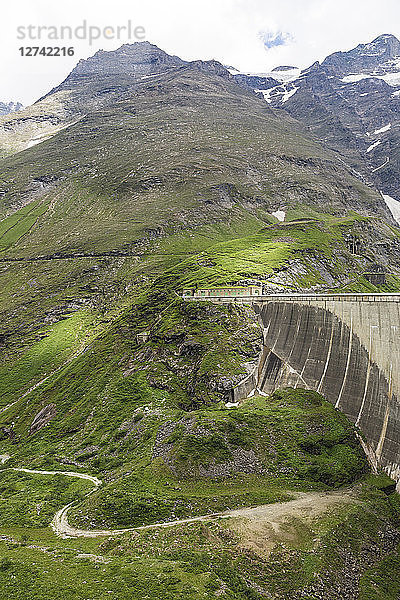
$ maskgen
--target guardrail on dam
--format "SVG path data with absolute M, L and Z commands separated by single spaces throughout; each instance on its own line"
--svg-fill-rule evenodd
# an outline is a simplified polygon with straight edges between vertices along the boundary
M 287 386 L 311 388 L 318 391 L 349 417 L 361 430 L 365 438 L 364 446 L 372 462 L 382 467 L 396 480 L 400 482 L 400 294 L 294 294 L 233 298 L 205 298 L 214 302 L 231 302 L 252 304 L 259 317 L 264 333 L 264 348 L 257 367 L 234 391 L 235 400 L 246 397 L 253 388 L 269 393 L 277 388 Z

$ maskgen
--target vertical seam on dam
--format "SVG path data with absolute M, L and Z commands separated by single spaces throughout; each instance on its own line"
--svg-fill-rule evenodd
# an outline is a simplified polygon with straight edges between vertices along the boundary
M 390 402 L 392 398 L 392 369 L 390 373 L 389 384 L 389 388 L 388 399 L 384 418 L 380 438 L 376 450 L 376 455 L 378 459 L 381 457 L 382 452 L 386 436 L 389 418 L 390 406 Z
M 328 352 L 325 363 L 324 370 L 317 388 L 317 392 L 320 392 L 328 367 L 331 355 L 332 348 L 333 342 L 334 327 L 334 323 L 332 320 L 331 333 L 329 347 Z
M 364 408 L 365 403 L 367 395 L 368 388 L 371 369 L 371 364 L 372 342 L 372 329 L 370 326 L 370 338 L 369 342 L 368 363 L 367 370 L 366 379 L 363 396 L 359 411 L 355 425 L 358 427 Z
M 351 312 L 351 319 L 350 330 L 348 350 L 346 368 L 342 384 L 338 398 L 335 405 L 335 408 L 338 408 L 340 405 L 340 403 L 344 389 L 347 380 L 348 370 L 349 372 L 350 361 L 352 349 L 353 327 L 353 316 Z

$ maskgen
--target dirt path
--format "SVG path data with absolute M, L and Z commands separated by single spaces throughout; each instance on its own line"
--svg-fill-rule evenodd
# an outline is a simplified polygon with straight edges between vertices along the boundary
M 296 492 L 296 499 L 283 503 L 276 503 L 248 509 L 241 509 L 230 511 L 231 522 L 228 526 L 237 533 L 240 540 L 239 545 L 243 548 L 250 549 L 254 552 L 264 557 L 268 556 L 271 550 L 278 544 L 295 544 L 301 542 L 302 536 L 313 529 L 313 520 L 330 509 L 348 504 L 354 504 L 358 502 L 353 489 L 343 489 L 330 492 L 312 492 L 306 493 Z
M 201 521 L 207 521 L 219 518 L 243 518 L 252 524 L 251 528 L 259 531 L 259 524 L 267 522 L 268 528 L 277 531 L 286 518 L 296 516 L 315 516 L 336 504 L 351 501 L 351 494 L 342 492 L 325 492 L 295 493 L 296 499 L 283 503 L 277 503 L 237 509 L 216 513 L 212 513 L 194 517 L 129 528 L 108 530 L 85 530 L 77 528 L 69 524 L 67 516 L 72 504 L 67 505 L 58 511 L 53 519 L 51 525 L 56 534 L 62 537 L 95 537 L 117 535 L 129 532 L 160 528 L 164 528 Z
M 6 411 L 16 404 L 40 386 L 47 381 L 62 369 L 86 351 L 89 347 L 91 342 L 87 345 L 83 346 L 72 355 L 63 363 L 60 365 L 53 371 L 40 380 L 23 393 L 18 399 L 0 409 L 0 414 Z
M 183 524 L 222 518 L 238 519 L 238 523 L 233 527 L 243 534 L 244 538 L 252 540 L 247 546 L 254 548 L 254 543 L 257 547 L 257 539 L 262 538 L 264 547 L 266 533 L 273 544 L 277 533 L 288 518 L 305 517 L 312 517 L 324 512 L 331 506 L 355 501 L 350 489 L 330 492 L 293 492 L 295 499 L 282 503 L 276 503 L 251 507 L 235 509 L 217 513 L 212 513 L 194 517 L 122 529 L 96 530 L 88 530 L 80 529 L 69 524 L 68 519 L 68 513 L 74 502 L 62 507 L 55 515 L 51 523 L 54 532 L 61 537 L 97 537 L 117 535 L 129 532 L 160 528 L 165 528 Z M 55 475 L 60 474 L 87 480 L 93 483 L 94 487 L 85 495 L 88 496 L 101 486 L 102 481 L 96 477 L 82 473 L 67 471 L 48 471 L 23 468 L 13 468 L 12 470 L 35 474 L 48 475 Z
M 56 475 L 58 474 L 67 476 L 74 477 L 90 481 L 94 484 L 96 488 L 103 484 L 101 480 L 93 476 L 86 474 L 77 472 L 65 471 L 56 471 L 36 470 L 25 468 L 12 468 L 12 470 L 28 473 L 34 474 L 51 475 Z M 95 490 L 91 490 L 92 493 Z

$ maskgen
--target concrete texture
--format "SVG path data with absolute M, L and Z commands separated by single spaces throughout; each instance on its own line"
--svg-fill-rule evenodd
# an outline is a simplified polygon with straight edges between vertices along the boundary
M 233 391 L 235 401 L 246 396 L 255 388 L 268 393 L 279 387 L 289 386 L 310 388 L 318 391 L 349 417 L 360 429 L 363 435 L 363 445 L 373 465 L 383 467 L 387 473 L 400 482 L 400 294 L 369 294 L 299 295 L 265 296 L 258 298 L 241 298 L 235 301 L 252 303 L 259 317 L 264 333 L 264 347 L 256 370 Z

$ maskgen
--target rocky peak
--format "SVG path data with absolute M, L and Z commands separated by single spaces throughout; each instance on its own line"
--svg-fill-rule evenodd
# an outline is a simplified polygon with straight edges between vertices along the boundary
M 232 78 L 232 76 L 226 67 L 219 62 L 215 60 L 201 61 L 203 60 L 196 60 L 189 63 L 190 67 L 196 68 L 202 71 L 206 71 L 210 73 L 216 74 L 223 77 L 230 79 Z
M 84 75 L 111 75 L 120 74 L 138 77 L 154 74 L 164 71 L 170 68 L 182 66 L 187 63 L 176 56 L 172 56 L 150 43 L 146 41 L 132 44 L 125 44 L 116 50 L 112 51 L 99 50 L 92 57 L 80 60 L 71 73 L 72 77 Z
M 390 58 L 391 57 L 400 56 L 400 41 L 394 35 L 390 34 L 382 34 L 373 40 L 370 44 L 360 45 L 364 50 L 368 50 L 372 52 L 378 52 L 382 55 L 386 55 Z
M 279 72 L 284 71 L 290 71 L 295 69 L 298 67 L 284 65 L 282 66 L 278 66 L 274 68 L 273 68 L 271 72 L 275 72 L 275 71 Z
M 301 75 L 306 75 L 318 72 L 321 70 L 321 65 L 319 61 L 315 61 L 314 63 L 307 68 L 301 71 Z
M 345 76 L 351 74 L 374 73 L 378 74 L 394 72 L 400 70 L 400 42 L 394 35 L 388 34 L 383 34 L 374 39 L 371 43 L 360 44 L 355 48 L 346 52 L 336 52 L 330 55 L 322 62 L 322 66 L 332 74 L 338 76 Z
M 0 102 L 0 115 L 4 115 L 8 114 L 12 112 L 16 112 L 23 108 L 23 105 L 19 102 L 12 102 L 6 103 Z

